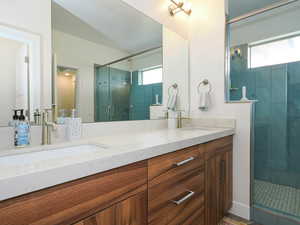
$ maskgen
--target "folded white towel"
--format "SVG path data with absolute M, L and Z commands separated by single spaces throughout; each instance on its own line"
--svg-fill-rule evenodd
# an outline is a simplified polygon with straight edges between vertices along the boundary
M 177 92 L 173 92 L 173 93 L 169 95 L 168 102 L 167 106 L 168 110 L 174 110 L 172 111 L 176 110 L 177 98 Z
M 207 111 L 210 105 L 210 95 L 209 91 L 203 91 L 199 92 L 199 109 L 202 111 Z

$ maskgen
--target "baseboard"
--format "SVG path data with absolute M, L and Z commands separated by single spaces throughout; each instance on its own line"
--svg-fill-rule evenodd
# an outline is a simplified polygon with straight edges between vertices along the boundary
M 231 213 L 244 219 L 249 220 L 250 220 L 250 206 L 246 205 L 242 203 L 236 202 L 234 200 L 233 205 L 230 211 L 230 213 Z

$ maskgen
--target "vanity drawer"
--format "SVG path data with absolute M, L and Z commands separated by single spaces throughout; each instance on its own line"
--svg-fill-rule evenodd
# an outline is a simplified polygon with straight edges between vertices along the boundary
M 195 224 L 200 225 L 202 220 L 204 222 L 204 204 L 205 206 L 204 195 L 205 185 L 204 181 L 205 177 L 204 168 L 200 168 L 193 171 L 188 172 L 183 176 L 177 176 L 157 185 L 149 187 L 148 192 L 148 219 L 149 225 L 188 225 Z
M 12 199 L 0 202 L 0 225 L 62 225 L 71 224 L 94 214 L 102 210 L 141 192 L 147 190 L 147 162 L 143 161 L 137 163 L 105 172 L 57 186 L 36 192 Z
M 200 168 L 204 163 L 204 156 L 203 158 L 204 146 L 202 145 L 197 145 L 181 150 L 171 153 L 156 157 L 152 159 L 148 160 L 148 177 L 149 181 L 156 180 L 153 182 L 158 183 L 165 179 L 166 177 L 173 176 L 186 173 L 188 171 L 193 170 L 196 168 Z

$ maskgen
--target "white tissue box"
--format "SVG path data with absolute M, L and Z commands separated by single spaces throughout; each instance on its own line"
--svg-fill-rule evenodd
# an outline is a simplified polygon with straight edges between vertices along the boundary
M 80 139 L 82 135 L 82 122 L 81 118 L 67 118 L 65 119 L 66 131 L 66 136 L 67 140 L 71 141 L 74 140 Z

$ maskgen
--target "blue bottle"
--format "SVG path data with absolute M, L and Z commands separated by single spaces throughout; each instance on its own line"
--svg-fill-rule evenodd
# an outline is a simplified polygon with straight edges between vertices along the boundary
M 15 146 L 18 147 L 24 147 L 29 145 L 30 143 L 30 125 L 28 121 L 26 121 L 26 118 L 23 113 L 24 113 L 24 110 L 20 110 L 21 113 L 19 117 L 19 121 L 17 124 L 15 130 L 16 128 L 15 134 L 16 134 L 15 138 L 16 138 L 15 142 Z

